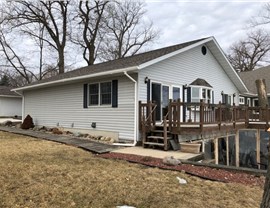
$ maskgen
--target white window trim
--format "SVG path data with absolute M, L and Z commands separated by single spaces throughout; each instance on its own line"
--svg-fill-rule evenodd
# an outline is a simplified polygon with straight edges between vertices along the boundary
M 190 85 L 191 89 L 191 103 L 193 98 L 192 92 L 192 88 L 199 88 L 199 100 L 204 99 L 202 96 L 203 89 L 210 90 L 210 104 L 212 104 L 213 94 L 213 90 L 214 92 L 213 88 L 204 86 L 192 85 Z M 207 97 L 207 94 L 206 95 Z
M 245 98 L 241 96 L 239 96 L 239 104 L 244 105 L 245 103 Z M 242 101 L 241 102 L 241 100 L 242 100 Z
M 88 86 L 88 92 L 87 97 L 88 107 L 111 107 L 112 105 L 112 81 L 103 81 L 101 82 L 89 83 Z M 111 84 L 111 104 L 101 104 L 101 83 L 107 83 L 110 82 Z M 89 91 L 90 85 L 95 85 L 93 84 L 98 84 L 98 90 L 99 88 L 98 97 L 98 104 L 94 104 L 90 105 L 89 98 L 90 100 L 89 93 L 90 95 Z

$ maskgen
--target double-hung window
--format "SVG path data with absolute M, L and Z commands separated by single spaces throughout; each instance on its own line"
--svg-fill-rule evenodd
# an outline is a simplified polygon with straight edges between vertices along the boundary
M 112 96 L 112 87 L 111 82 L 106 82 L 104 83 L 100 83 L 100 104 L 103 105 L 109 105 L 111 104 Z
M 112 83 L 110 82 L 103 82 L 101 83 L 89 84 L 89 106 L 98 105 L 111 105 L 112 103 Z
M 90 84 L 89 87 L 89 105 L 98 105 L 99 103 L 99 83 L 95 83 L 97 84 Z

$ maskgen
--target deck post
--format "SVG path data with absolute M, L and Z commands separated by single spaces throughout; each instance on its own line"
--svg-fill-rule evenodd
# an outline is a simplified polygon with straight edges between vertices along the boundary
M 152 114 L 151 114 L 153 109 L 152 108 L 152 103 L 153 102 L 149 101 L 147 103 L 147 117 L 148 121 L 147 119 L 149 127 L 151 127 L 152 123 Z
M 167 119 L 165 115 L 163 118 L 163 130 L 164 144 L 164 150 L 166 150 L 167 152 L 168 148 L 168 143 L 167 139 L 168 141 L 167 134 Z
M 218 164 L 218 157 L 219 159 L 218 150 L 218 138 L 214 138 L 214 150 L 215 160 L 215 164 Z
M 145 116 L 143 116 L 142 121 L 142 144 L 144 148 L 146 146 L 144 145 L 146 140 L 146 125 Z
M 169 127 L 169 131 L 172 132 L 172 99 L 170 99 L 169 102 L 168 109 L 168 113 Z
M 204 116 L 204 103 L 202 99 L 200 101 L 200 132 L 203 132 Z
M 156 111 L 154 110 L 151 116 L 153 125 L 155 126 L 156 124 Z M 156 103 L 154 100 L 152 104 L 151 102 L 151 110 L 153 110 L 153 108 L 156 108 Z
M 226 165 L 229 166 L 229 139 L 228 132 L 226 132 Z
M 245 127 L 248 128 L 249 122 L 249 108 L 250 107 L 246 106 L 245 119 Z
M 236 126 L 236 107 L 234 102 L 233 104 L 233 127 L 235 130 Z
M 142 121 L 142 112 L 143 114 L 142 107 L 142 103 L 143 102 L 139 101 L 139 116 L 138 114 L 139 119 L 138 117 L 139 123 L 139 128 L 141 131 Z
M 235 160 L 236 167 L 239 167 L 239 130 L 236 131 L 235 140 L 235 158 L 236 162 Z
M 260 129 L 257 129 L 256 136 L 256 157 L 258 169 L 260 169 Z
M 218 112 L 219 119 L 218 117 L 219 121 L 218 122 L 219 130 L 221 130 L 222 114 L 221 103 L 220 101 L 219 104 L 219 108 L 218 110 L 219 114 Z
M 181 106 L 181 101 L 182 100 L 178 99 L 177 104 L 177 113 L 178 111 L 177 116 L 177 128 L 179 131 L 180 127 L 180 123 L 181 109 L 180 104 Z

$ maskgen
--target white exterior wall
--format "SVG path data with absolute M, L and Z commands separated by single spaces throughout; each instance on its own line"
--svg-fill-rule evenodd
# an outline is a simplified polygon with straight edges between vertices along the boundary
M 12 117 L 16 115 L 17 116 L 22 116 L 22 98 L 18 97 L 0 97 L 0 116 L 7 117 Z
M 118 79 L 118 108 L 113 108 L 110 106 L 90 106 L 87 108 L 83 108 L 83 84 L 88 83 L 93 83 L 110 81 L 117 78 L 98 80 L 91 80 L 78 83 L 40 89 L 39 90 L 27 91 L 24 92 L 25 99 L 24 108 L 24 117 L 28 114 L 33 118 L 35 125 L 56 126 L 58 122 L 60 127 L 68 128 L 72 128 L 72 124 L 74 124 L 74 129 L 82 129 L 95 130 L 116 132 L 119 133 L 119 138 L 133 140 L 134 136 L 134 102 L 135 98 L 134 93 L 134 83 L 126 77 L 122 77 Z M 96 122 L 96 128 L 94 129 L 90 126 L 92 122 Z
M 222 100 L 221 91 L 225 94 L 233 95 L 231 94 L 236 93 L 235 104 L 238 105 L 239 98 L 239 93 L 236 87 L 229 78 L 223 69 L 211 53 L 209 49 L 207 50 L 207 54 L 203 55 L 201 52 L 201 45 L 192 49 L 174 56 L 170 58 L 157 63 L 147 67 L 141 70 L 139 74 L 139 97 L 138 99 L 145 103 L 147 99 L 147 86 L 144 82 L 145 77 L 148 77 L 151 81 L 155 82 L 159 82 L 168 85 L 188 85 L 198 78 L 204 79 L 213 87 L 215 104 Z M 182 91 L 181 96 L 182 98 Z

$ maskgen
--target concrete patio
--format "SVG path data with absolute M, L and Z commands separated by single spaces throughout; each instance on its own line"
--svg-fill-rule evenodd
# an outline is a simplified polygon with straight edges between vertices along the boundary
M 111 152 L 117 153 L 130 154 L 144 156 L 148 156 L 158 158 L 163 158 L 167 156 L 172 156 L 177 159 L 184 160 L 188 160 L 201 155 L 199 154 L 188 153 L 177 151 L 166 151 L 154 149 L 149 149 L 141 147 L 135 146 L 133 147 L 126 147 L 114 150 Z

